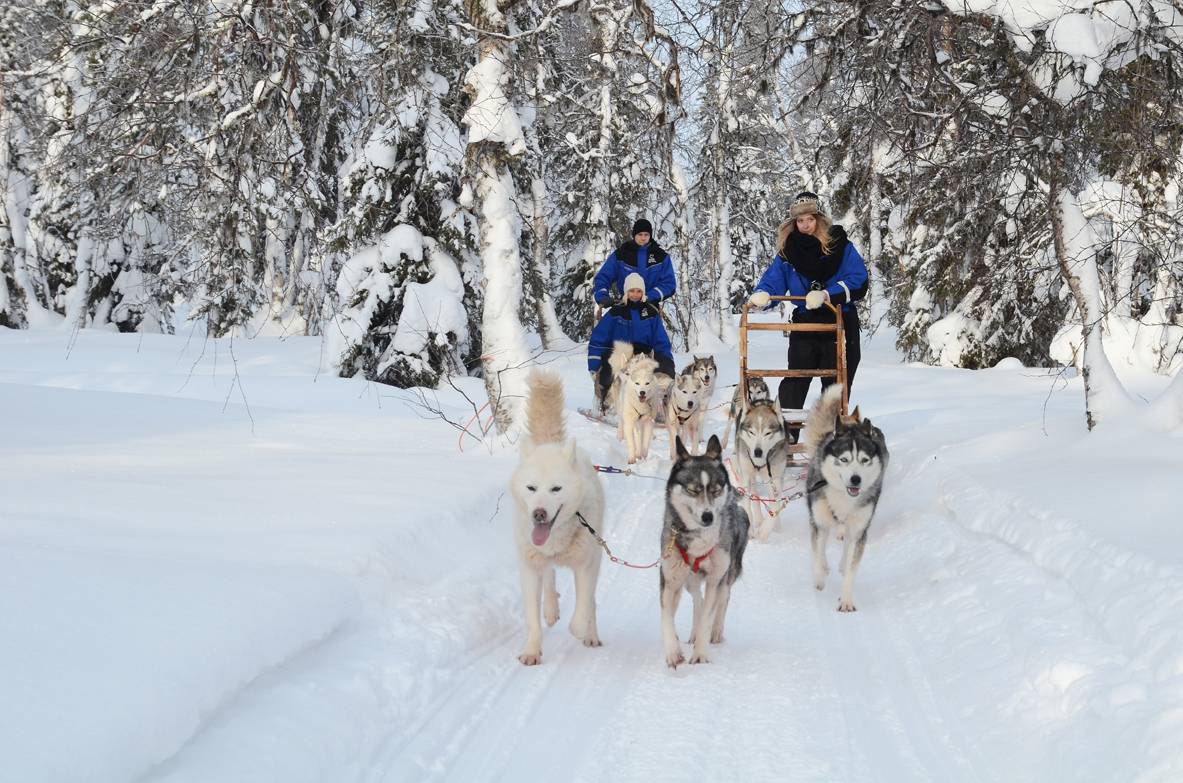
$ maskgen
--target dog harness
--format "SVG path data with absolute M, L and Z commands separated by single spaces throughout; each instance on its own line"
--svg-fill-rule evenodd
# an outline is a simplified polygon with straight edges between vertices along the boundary
M 692 565 L 691 560 L 687 550 L 675 543 L 676 548 L 681 555 L 686 565 L 691 566 L 692 572 L 696 573 L 700 570 L 700 566 L 703 561 L 708 558 L 713 551 L 715 547 L 713 547 L 701 556 L 694 558 Z
M 676 418 L 679 424 L 684 424 L 693 414 L 693 408 L 689 408 L 684 411 L 685 415 L 683 415 L 683 410 L 674 405 L 673 407 L 675 412 Z

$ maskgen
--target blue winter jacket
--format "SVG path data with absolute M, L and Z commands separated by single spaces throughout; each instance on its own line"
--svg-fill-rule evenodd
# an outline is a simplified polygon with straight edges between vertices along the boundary
M 868 283 L 868 274 L 864 260 L 852 243 L 847 241 L 836 273 L 827 280 L 815 282 L 828 293 L 832 304 L 841 306 L 845 314 L 855 307 L 854 303 L 865 296 Z M 782 251 L 776 255 L 756 286 L 756 291 L 764 291 L 774 296 L 792 295 L 804 296 L 813 288 L 814 282 L 800 273 L 785 259 Z M 798 308 L 795 317 L 798 321 L 805 311 L 803 302 L 793 302 Z M 829 314 L 829 309 L 820 308 L 824 314 Z
M 672 348 L 658 308 L 648 301 L 618 305 L 607 311 L 591 333 L 588 352 L 588 368 L 592 373 L 599 370 L 602 358 L 612 347 L 615 341 L 623 341 L 652 349 L 656 355 L 672 358 Z
M 676 290 L 676 280 L 672 261 L 664 250 L 652 240 L 644 247 L 639 246 L 631 239 L 610 254 L 593 279 L 594 301 L 605 307 L 611 304 L 615 296 L 622 296 L 625 277 L 635 272 L 644 278 L 646 286 L 646 296 L 649 302 L 656 303 L 672 296 Z

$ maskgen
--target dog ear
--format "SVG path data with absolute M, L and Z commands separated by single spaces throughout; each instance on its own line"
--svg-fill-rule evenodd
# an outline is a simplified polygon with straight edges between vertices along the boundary
M 722 448 L 718 436 L 714 434 L 712 434 L 708 442 L 704 455 L 713 460 L 719 460 L 722 453 Z
M 858 406 L 856 405 L 855 409 L 851 412 L 851 419 L 856 422 L 862 421 L 860 411 Z
M 690 454 L 685 447 L 680 436 L 676 436 L 676 452 L 678 461 L 682 461 L 689 458 Z
M 840 431 L 843 427 L 843 418 L 840 412 L 835 416 L 834 428 L 834 432 Z
M 562 452 L 564 456 L 572 465 L 576 465 L 577 457 L 576 444 L 574 439 L 569 439 L 563 442 Z

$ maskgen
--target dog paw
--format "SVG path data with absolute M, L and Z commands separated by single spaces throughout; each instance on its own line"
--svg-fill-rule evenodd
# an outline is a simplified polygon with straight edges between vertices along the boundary
M 711 644 L 722 644 L 725 642 L 725 638 L 721 632 L 717 634 L 712 634 L 710 641 Z
M 685 657 L 679 649 L 678 651 L 671 653 L 667 652 L 665 659 L 668 667 L 671 668 L 676 669 L 678 665 L 685 663 Z
M 524 652 L 518 656 L 518 660 L 524 665 L 529 666 L 539 665 L 541 662 L 541 651 L 537 652 Z
M 857 609 L 851 600 L 840 600 L 837 611 L 844 613 L 848 613 L 857 611 Z
M 602 643 L 598 636 L 591 636 L 583 639 L 583 644 L 585 647 L 596 648 L 601 647 Z
M 560 618 L 559 604 L 558 600 L 559 596 L 555 593 L 553 597 L 547 597 L 544 603 L 544 619 L 548 627 L 553 626 L 557 623 Z
M 711 663 L 709 656 L 704 652 L 700 653 L 696 652 L 689 658 L 689 663 L 693 665 L 707 663 Z

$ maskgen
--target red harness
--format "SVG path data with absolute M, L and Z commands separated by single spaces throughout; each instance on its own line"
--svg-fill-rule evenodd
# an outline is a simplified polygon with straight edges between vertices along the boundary
M 675 545 L 686 565 L 691 566 L 692 571 L 696 573 L 699 571 L 701 563 L 710 556 L 714 549 L 713 547 L 701 556 L 695 558 L 692 565 L 687 550 L 682 548 L 680 545 Z

